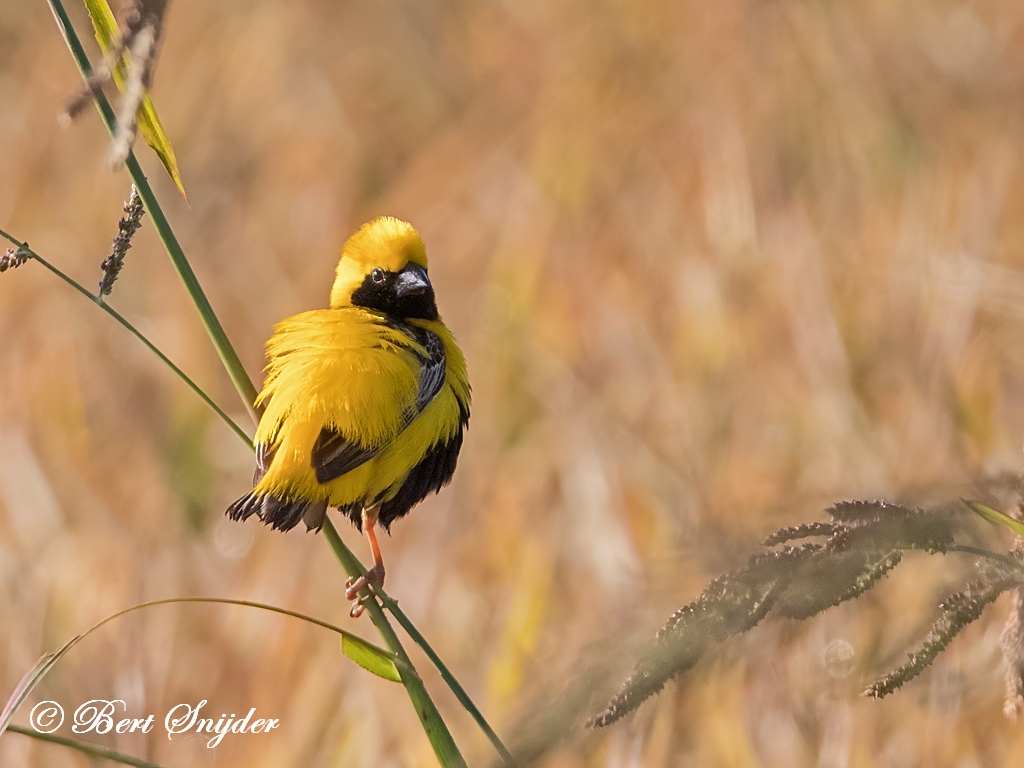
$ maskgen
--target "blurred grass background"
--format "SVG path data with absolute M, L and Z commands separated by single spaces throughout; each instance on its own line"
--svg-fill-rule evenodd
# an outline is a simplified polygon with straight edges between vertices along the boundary
M 139 150 L 185 250 L 253 378 L 273 322 L 326 301 L 341 242 L 364 220 L 385 212 L 413 221 L 426 240 L 441 311 L 467 352 L 474 389 L 473 419 L 454 484 L 398 524 L 385 546 L 390 589 L 511 743 L 522 742 L 524 716 L 566 737 L 540 756 L 541 766 L 1016 766 L 1024 763 L 1024 733 L 1002 718 L 998 639 L 1006 600 L 966 633 L 921 681 L 882 703 L 857 694 L 925 630 L 938 599 L 962 574 L 955 558 L 918 558 L 869 595 L 807 624 L 762 625 L 613 729 L 588 733 L 538 709 L 574 686 L 595 694 L 575 714 L 590 715 L 617 683 L 631 647 L 773 527 L 812 519 L 834 500 L 885 496 L 915 502 L 955 497 L 1019 469 L 1024 428 L 1024 4 L 999 2 L 693 2 L 318 2 L 177 0 L 170 5 L 153 93 L 190 193 L 186 207 L 148 150 Z M 266 601 L 341 623 L 373 639 L 370 623 L 347 620 L 341 571 L 317 537 L 226 522 L 221 510 L 249 486 L 253 455 L 133 338 L 32 263 L 0 279 L 0 679 L 9 691 L 38 655 L 115 610 L 145 599 L 205 594 Z M 345 660 L 333 636 L 288 619 L 234 608 L 171 606 L 125 619 L 73 650 L 39 692 L 71 709 L 89 698 L 122 698 L 137 717 L 207 698 L 211 710 L 282 718 L 274 735 L 229 737 L 217 748 L 160 732 L 106 737 L 104 744 L 172 766 L 432 766 L 434 758 L 402 688 L 375 679 Z M 0 224 L 88 285 L 97 280 L 130 185 L 106 167 L 106 136 L 92 112 L 66 131 L 54 119 L 80 80 L 44 2 L 0 0 Z M 244 423 L 245 416 L 157 239 L 145 220 L 111 300 Z M 472 764 L 486 765 L 493 753 L 420 653 L 413 656 Z M 78 755 L 11 734 L 0 740 L 3 766 L 86 766 Z M 354 529 L 343 529 L 351 547 L 366 556 Z M 89 22 L 70 4 L 84 37 Z

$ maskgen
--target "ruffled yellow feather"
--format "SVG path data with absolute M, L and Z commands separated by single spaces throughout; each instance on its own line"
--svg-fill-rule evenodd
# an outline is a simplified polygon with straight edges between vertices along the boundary
M 414 467 L 434 444 L 451 440 L 460 424 L 460 408 L 468 410 L 469 388 L 465 360 L 450 331 L 439 321 L 412 320 L 408 321 L 438 335 L 445 347 L 447 381 L 440 392 L 414 421 L 403 429 L 405 414 L 413 407 L 418 390 L 420 362 L 426 351 L 400 331 L 386 325 L 381 315 L 354 307 L 304 312 L 278 324 L 268 344 L 269 365 L 260 399 L 267 407 L 256 434 L 256 441 L 270 446 L 274 461 L 253 492 L 285 499 L 325 500 L 336 507 L 380 497 L 391 498 Z M 366 447 L 385 447 L 377 456 L 348 473 L 325 484 L 318 483 L 310 459 L 314 443 L 325 426 L 337 431 L 350 441 Z

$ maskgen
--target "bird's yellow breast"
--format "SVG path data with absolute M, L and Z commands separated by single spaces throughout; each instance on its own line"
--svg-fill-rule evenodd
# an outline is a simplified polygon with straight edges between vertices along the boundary
M 449 330 L 439 321 L 412 320 L 407 321 L 438 335 L 445 349 L 445 383 L 434 399 L 409 423 L 408 414 L 415 409 L 425 349 L 407 334 L 387 324 L 381 314 L 353 307 L 304 312 L 278 324 L 267 346 L 269 361 L 260 400 L 267 407 L 257 431 L 256 442 L 269 446 L 274 458 L 254 492 L 289 499 L 326 500 L 335 507 L 393 497 L 408 474 L 434 444 L 450 440 L 459 427 L 460 409 L 468 410 L 469 392 L 465 361 Z M 367 448 L 379 449 L 375 456 L 346 474 L 322 484 L 318 482 L 311 461 L 314 443 L 324 428 L 340 433 L 346 440 Z

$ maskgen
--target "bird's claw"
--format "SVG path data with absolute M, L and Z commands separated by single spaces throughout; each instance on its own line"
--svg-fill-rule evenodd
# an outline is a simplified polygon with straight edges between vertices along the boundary
M 367 585 L 379 586 L 383 585 L 385 573 L 383 565 L 379 564 L 368 570 L 365 575 L 358 577 L 350 577 L 346 583 L 345 598 L 352 602 L 350 616 L 357 619 L 364 611 L 363 599 L 359 594 Z
M 382 586 L 384 581 L 384 568 L 381 566 L 374 566 L 366 572 L 366 574 L 359 577 L 350 577 L 346 583 L 346 598 L 349 600 L 357 600 L 360 590 L 369 585 Z

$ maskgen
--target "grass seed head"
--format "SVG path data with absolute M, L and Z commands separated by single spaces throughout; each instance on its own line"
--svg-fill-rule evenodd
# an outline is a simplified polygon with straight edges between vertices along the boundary
M 114 284 L 123 266 L 126 254 L 131 245 L 132 238 L 141 225 L 141 220 L 144 213 L 144 208 L 136 188 L 133 184 L 129 200 L 125 204 L 123 209 L 125 214 L 118 223 L 119 231 L 113 242 L 111 254 L 102 262 L 101 267 L 103 274 L 99 284 L 99 291 L 101 296 L 110 295 Z
M 961 631 L 980 617 L 984 609 L 1002 594 L 1020 584 L 1021 574 L 998 568 L 992 568 L 979 579 L 967 584 L 963 590 L 948 597 L 940 605 L 941 614 L 920 646 L 908 654 L 908 662 L 877 681 L 865 691 L 865 695 L 874 698 L 881 698 L 897 690 L 924 671 Z
M 0 257 L 0 273 L 19 267 L 27 261 L 29 257 L 29 253 L 26 249 L 20 248 L 16 249 L 12 248 L 8 248 L 4 256 Z
M 588 724 L 594 728 L 610 725 L 636 709 L 648 698 L 659 692 L 668 680 L 692 668 L 708 652 L 731 637 L 747 632 L 773 611 L 776 617 L 804 620 L 865 593 L 897 567 L 906 551 L 945 552 L 954 546 L 954 533 L 959 529 L 956 516 L 948 508 L 914 509 L 882 501 L 841 502 L 828 510 L 829 520 L 781 529 L 765 539 L 765 547 L 779 547 L 751 555 L 745 566 L 712 579 L 699 598 L 676 611 L 655 637 L 616 696 Z M 871 695 L 884 696 L 921 672 L 962 628 L 979 616 L 985 605 L 1021 581 L 1021 571 L 1006 565 L 987 570 L 983 578 L 941 605 L 943 617 L 909 663 L 868 690 Z M 821 543 L 802 540 L 825 536 Z

